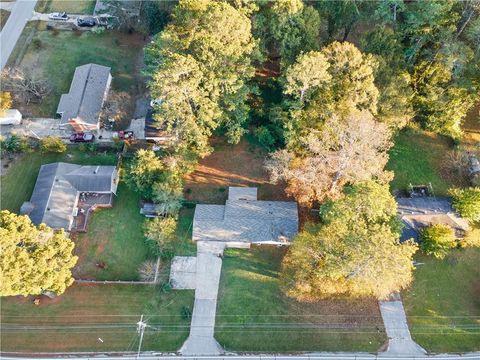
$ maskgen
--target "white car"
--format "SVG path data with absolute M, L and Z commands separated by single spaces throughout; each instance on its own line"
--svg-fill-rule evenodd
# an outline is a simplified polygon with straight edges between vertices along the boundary
M 69 18 L 69 16 L 65 13 L 67 12 L 53 12 L 55 13 L 50 13 L 48 16 L 49 19 L 54 20 L 68 20 Z

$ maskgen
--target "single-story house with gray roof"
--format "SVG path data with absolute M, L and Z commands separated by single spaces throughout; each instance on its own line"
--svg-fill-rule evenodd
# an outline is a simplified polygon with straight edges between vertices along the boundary
M 455 232 L 456 238 L 462 238 L 469 229 L 468 223 L 456 213 L 452 206 L 452 201 L 448 198 L 426 197 L 405 197 L 401 198 L 397 198 L 397 213 L 404 224 L 404 228 L 400 240 L 405 241 L 409 239 L 419 240 L 419 232 L 424 228 L 434 224 L 442 224 L 451 227 Z
M 71 231 L 74 218 L 77 214 L 79 198 L 85 194 L 116 194 L 118 183 L 118 172 L 116 166 L 85 166 L 59 162 L 43 165 L 41 166 L 33 192 L 30 201 L 23 204 L 20 212 L 29 216 L 34 224 L 44 223 L 49 226 L 55 229 L 62 228 Z
M 56 113 L 60 116 L 62 124 L 69 124 L 73 127 L 75 131 L 89 131 L 98 130 L 100 125 L 99 121 L 103 105 L 108 95 L 112 78 L 109 67 L 91 63 L 76 67 L 68 94 L 62 94 Z
M 298 211 L 296 202 L 274 201 L 263 201 L 257 200 L 257 189 L 244 187 L 230 187 L 228 198 L 225 205 L 206 205 L 200 204 L 196 206 L 193 223 L 193 241 L 215 241 L 226 242 L 228 246 L 249 247 L 251 243 L 258 244 L 288 244 L 298 232 Z

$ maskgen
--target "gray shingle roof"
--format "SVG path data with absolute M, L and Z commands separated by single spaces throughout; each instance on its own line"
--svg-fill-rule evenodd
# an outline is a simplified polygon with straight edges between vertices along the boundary
M 293 202 L 246 200 L 227 200 L 226 205 L 197 205 L 195 212 L 193 226 L 193 240 L 257 243 L 284 243 L 293 238 L 298 231 L 298 215 L 297 204 Z M 235 198 L 239 192 L 229 192 L 229 198 Z M 252 191 L 247 191 L 246 194 L 253 195 Z
M 229 200 L 257 200 L 257 188 L 247 187 L 229 187 L 228 201 Z
M 57 113 L 61 114 L 61 118 L 62 122 L 68 122 L 71 118 L 82 123 L 93 124 L 97 124 L 102 107 L 105 93 L 108 90 L 111 78 L 110 73 L 110 67 L 94 64 L 86 64 L 76 68 L 70 87 L 69 93 L 62 95 L 57 109 Z
M 453 209 L 451 199 L 447 198 L 425 197 L 419 197 L 417 198 L 397 198 L 397 211 L 402 221 L 405 225 L 401 238 L 401 242 L 410 239 L 418 240 L 419 236 L 419 230 L 433 224 L 442 224 L 447 225 L 454 229 L 458 237 L 469 228 L 468 223 L 457 214 Z
M 70 229 L 73 218 L 73 212 L 78 200 L 78 193 L 83 191 L 92 192 L 116 192 L 118 174 L 115 166 L 85 166 L 58 162 L 41 166 L 30 201 L 33 206 L 33 210 L 29 205 L 29 216 L 34 224 L 44 223 L 53 228 L 61 228 Z M 93 173 L 96 169 L 97 173 Z

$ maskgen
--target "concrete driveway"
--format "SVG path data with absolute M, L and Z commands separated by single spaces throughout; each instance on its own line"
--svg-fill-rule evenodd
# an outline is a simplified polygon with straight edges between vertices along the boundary
M 0 33 L 0 71 L 4 68 L 27 22 L 31 19 L 37 0 L 17 0 L 11 8 L 11 13 L 5 25 Z
M 380 309 L 386 332 L 389 340 L 388 349 L 382 355 L 396 357 L 412 356 L 412 357 L 425 355 L 426 351 L 416 343 L 413 340 L 410 333 L 403 305 L 399 294 L 395 294 L 391 300 L 379 302 Z
M 51 118 L 35 118 L 33 119 L 23 119 L 20 125 L 3 125 L 0 127 L 0 131 L 3 136 L 14 134 L 21 136 L 33 137 L 38 139 L 50 136 L 60 137 L 64 142 L 69 143 L 69 137 L 74 131 L 70 125 L 60 125 L 60 120 Z M 106 142 L 111 142 L 115 132 L 109 130 L 101 129 L 94 132 L 96 136 L 95 142 L 99 143 Z

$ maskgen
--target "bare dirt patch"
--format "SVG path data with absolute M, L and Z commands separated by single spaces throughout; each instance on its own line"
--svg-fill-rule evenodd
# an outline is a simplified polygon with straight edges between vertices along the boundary
M 227 143 L 224 139 L 216 138 L 210 143 L 214 148 L 213 153 L 200 161 L 193 173 L 186 177 L 185 194 L 185 198 L 189 201 L 204 203 L 224 203 L 228 195 L 228 186 L 244 186 L 257 187 L 259 199 L 266 200 L 291 200 L 285 194 L 283 185 L 276 185 L 269 182 L 268 175 L 264 168 L 264 163 L 267 153 L 265 150 L 243 138 L 239 144 L 233 145 Z

